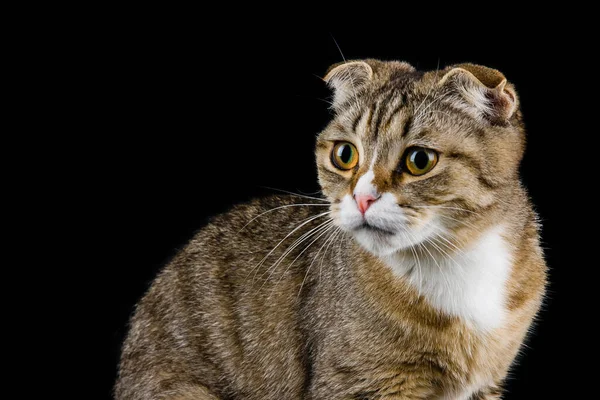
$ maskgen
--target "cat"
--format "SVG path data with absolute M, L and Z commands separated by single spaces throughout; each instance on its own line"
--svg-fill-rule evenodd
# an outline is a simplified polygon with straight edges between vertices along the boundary
M 332 106 L 334 118 L 318 136 L 315 150 L 322 197 L 278 195 L 251 201 L 211 220 L 166 267 L 137 306 L 123 347 L 115 399 L 278 399 L 501 399 L 504 381 L 542 303 L 546 284 L 546 267 L 539 241 L 539 223 L 518 176 L 525 145 L 524 127 L 516 90 L 498 70 L 472 64 L 453 65 L 441 70 L 421 72 L 404 62 L 367 59 L 333 65 L 324 79 L 333 90 Z

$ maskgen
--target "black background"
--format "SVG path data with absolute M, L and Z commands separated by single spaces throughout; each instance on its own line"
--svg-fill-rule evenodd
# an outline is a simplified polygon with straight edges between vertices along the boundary
M 100 263 L 93 271 L 81 272 L 85 290 L 93 297 L 86 312 L 93 314 L 93 331 L 100 336 L 100 343 L 89 343 L 98 372 L 87 378 L 99 396 L 110 396 L 127 322 L 135 304 L 161 267 L 211 216 L 250 198 L 274 192 L 268 187 L 306 193 L 318 191 L 313 153 L 315 137 L 331 117 L 327 102 L 330 94 L 321 79 L 329 65 L 343 60 L 334 38 L 347 59 L 371 58 L 404 60 L 423 70 L 460 62 L 473 62 L 500 69 L 517 87 L 527 127 L 528 144 L 521 174 L 543 223 L 542 237 L 550 272 L 549 294 L 538 323 L 508 382 L 506 399 L 546 398 L 581 381 L 586 342 L 578 333 L 581 322 L 577 313 L 586 307 L 580 276 L 571 272 L 574 265 L 589 265 L 572 254 L 578 228 L 571 203 L 582 187 L 574 181 L 587 156 L 585 143 L 575 137 L 588 129 L 572 117 L 581 111 L 569 100 L 581 95 L 577 77 L 584 58 L 571 43 L 588 43 L 584 32 L 565 32 L 548 27 L 527 36 L 515 31 L 512 22 L 502 21 L 502 32 L 443 29 L 425 35 L 403 30 L 313 30 L 310 26 L 267 29 L 259 34 L 260 24 L 230 25 L 221 29 L 201 29 L 201 23 L 153 16 L 150 20 L 132 17 L 117 27 L 107 22 L 85 42 L 86 57 L 80 61 L 81 81 L 83 129 L 90 140 L 80 158 L 92 160 L 89 192 L 94 204 L 82 217 L 92 232 L 93 260 Z M 576 389 L 588 394 L 587 385 L 576 384 Z

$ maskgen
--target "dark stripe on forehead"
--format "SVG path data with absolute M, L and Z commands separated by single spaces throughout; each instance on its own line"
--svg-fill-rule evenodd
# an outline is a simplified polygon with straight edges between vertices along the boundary
M 409 115 L 406 120 L 402 128 L 401 138 L 402 136 L 402 138 L 406 137 L 412 126 L 413 122 L 413 116 L 411 115 Z
M 406 97 L 405 93 L 402 93 L 401 98 L 401 100 L 390 113 L 388 118 L 385 124 L 386 127 L 390 125 L 391 121 L 396 114 L 404 107 L 405 107 L 406 101 Z
M 378 138 L 381 121 L 386 108 L 387 102 L 387 100 L 379 100 L 377 103 L 376 115 L 373 126 L 372 127 L 373 137 L 374 139 Z
M 388 130 L 394 117 L 398 114 L 401 109 L 407 106 L 407 102 L 408 94 L 404 89 L 392 88 L 387 92 L 387 96 L 384 103 L 385 107 L 379 112 L 377 124 L 376 126 L 377 132 Z
M 386 99 L 382 102 L 382 106 L 377 118 L 376 127 L 377 133 L 382 129 L 387 127 L 391 118 L 387 118 L 385 124 L 381 124 L 385 116 L 388 115 L 387 111 L 389 110 L 389 106 L 393 103 L 394 99 L 400 97 L 400 106 L 402 106 L 404 100 L 402 96 L 398 96 L 398 92 L 396 90 L 392 90 L 385 98 Z
M 361 111 L 356 117 L 354 120 L 352 124 L 352 132 L 357 133 L 357 128 L 359 123 L 364 115 L 364 112 Z
M 382 94 L 376 102 L 375 105 L 374 119 L 370 125 L 371 130 L 373 139 L 377 139 L 381 128 L 382 122 L 387 110 L 390 103 L 393 99 L 394 95 L 393 91 L 391 92 L 382 92 Z
M 400 101 L 396 105 L 388 114 L 386 121 L 383 125 L 383 129 L 389 129 L 389 127 L 394 117 L 398 114 L 400 110 L 406 106 L 406 94 L 401 92 L 400 97 Z
M 372 131 L 372 124 L 373 116 L 375 112 L 376 106 L 377 108 L 377 103 L 374 102 L 370 107 L 369 110 L 369 114 L 367 122 L 367 125 L 368 129 Z M 368 135 L 368 132 L 367 133 Z

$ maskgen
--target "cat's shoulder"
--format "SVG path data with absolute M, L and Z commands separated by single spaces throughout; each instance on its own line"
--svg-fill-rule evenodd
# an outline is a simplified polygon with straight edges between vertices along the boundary
M 329 203 L 323 200 L 306 198 L 289 195 L 273 195 L 254 199 L 247 202 L 235 205 L 227 211 L 210 218 L 206 224 L 197 231 L 187 244 L 176 256 L 171 264 L 172 268 L 181 267 L 190 264 L 198 265 L 200 260 L 211 260 L 210 264 L 216 267 L 222 262 L 228 264 L 234 261 L 244 263 L 260 254 L 270 250 L 279 242 L 285 238 L 292 240 L 322 222 L 323 217 L 329 213 Z

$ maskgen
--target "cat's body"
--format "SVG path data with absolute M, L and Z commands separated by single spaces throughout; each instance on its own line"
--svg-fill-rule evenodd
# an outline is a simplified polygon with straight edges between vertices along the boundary
M 276 196 L 239 206 L 212 221 L 164 269 L 138 306 L 124 347 L 116 398 L 120 399 L 500 399 L 501 386 L 541 303 L 545 282 L 545 266 L 539 245 L 536 219 L 517 174 L 524 141 L 515 103 L 517 96 L 502 85 L 499 94 L 510 96 L 489 102 L 499 111 L 478 119 L 476 111 L 432 103 L 428 108 L 445 107 L 443 117 L 422 116 L 417 109 L 454 92 L 443 88 L 456 72 L 418 74 L 405 64 L 372 61 L 344 64 L 328 74 L 328 80 L 336 89 L 336 119 L 320 136 L 317 148 L 320 181 L 328 201 L 292 196 Z M 487 86 L 497 71 L 465 66 Z M 407 166 L 403 154 L 418 146 L 413 164 Z M 388 96 L 390 103 L 378 113 L 382 96 Z M 423 163 L 428 153 L 433 167 Z M 422 153 L 426 145 L 437 152 Z M 353 98 L 344 95 L 350 86 Z M 340 79 L 340 72 L 353 79 Z M 450 134 L 436 137 L 443 130 Z

